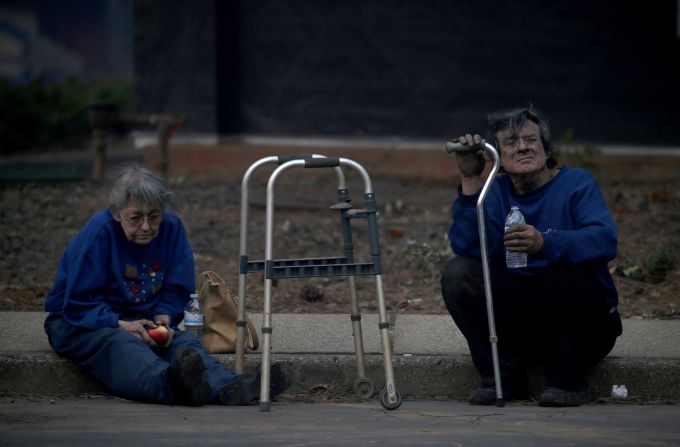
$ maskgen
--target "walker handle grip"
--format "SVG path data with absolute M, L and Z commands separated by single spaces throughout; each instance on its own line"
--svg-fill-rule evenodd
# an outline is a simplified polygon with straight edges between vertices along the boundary
M 305 159 L 305 163 L 304 168 L 313 168 L 332 167 L 336 167 L 340 166 L 340 161 L 339 157 L 328 157 L 326 158 L 309 158 Z
M 306 159 L 314 157 L 313 156 L 313 154 L 297 154 L 293 155 L 283 155 L 277 156 L 277 164 L 280 165 L 292 160 Z

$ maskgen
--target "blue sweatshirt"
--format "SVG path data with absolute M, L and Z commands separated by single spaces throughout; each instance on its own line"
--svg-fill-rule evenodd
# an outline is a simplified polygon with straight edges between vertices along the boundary
M 544 246 L 538 253 L 528 256 L 528 266 L 522 269 L 512 269 L 512 273 L 536 276 L 551 265 L 584 264 L 590 265 L 598 280 L 606 289 L 613 304 L 618 303 L 618 295 L 607 264 L 615 258 L 617 246 L 617 229 L 602 193 L 594 179 L 587 171 L 577 168 L 561 168 L 553 179 L 541 187 L 524 195 L 515 195 L 509 176 L 504 175 L 498 176 L 492 185 L 486 198 L 484 208 L 489 262 L 496 266 L 505 266 L 505 248 L 503 242 L 505 220 L 512 206 L 518 206 L 527 223 L 541 231 L 544 239 Z M 481 258 L 476 206 L 479 195 L 464 196 L 459 185 L 458 196 L 452 207 L 453 222 L 449 231 L 449 239 L 454 253 L 461 256 Z
M 128 241 L 119 222 L 115 221 L 110 211 L 106 209 L 93 215 L 77 236 L 70 241 L 60 261 L 53 286 L 46 298 L 45 311 L 61 314 L 70 324 L 89 329 L 117 327 L 119 319 L 128 320 L 143 318 L 150 319 L 157 314 L 166 314 L 171 317 L 172 325 L 177 325 L 183 319 L 183 309 L 195 287 L 195 276 L 193 256 L 182 222 L 176 214 L 165 212 L 157 237 L 145 246 Z

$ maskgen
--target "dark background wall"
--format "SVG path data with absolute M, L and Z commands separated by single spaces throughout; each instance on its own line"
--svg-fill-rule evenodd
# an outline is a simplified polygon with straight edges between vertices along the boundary
M 62 81 L 66 76 L 87 80 L 114 79 L 128 79 L 132 74 L 132 0 L 71 0 L 65 1 L 43 0 L 1 0 L 0 5 L 0 79 L 19 85 L 39 78 L 48 83 Z
M 571 129 L 578 142 L 680 145 L 680 40 L 677 33 L 676 0 L 659 0 L 648 4 L 573 0 L 508 2 L 497 0 L 460 1 L 334 0 L 165 1 L 141 0 L 134 2 L 134 64 L 137 107 L 141 111 L 165 111 L 189 115 L 188 130 L 229 134 L 344 136 L 395 136 L 415 138 L 447 138 L 469 130 L 483 130 L 487 112 L 532 104 L 547 114 L 558 137 Z
M 217 95 L 218 80 L 217 59 L 217 27 L 218 19 L 215 4 L 220 0 L 193 0 L 189 2 L 178 0 L 161 1 L 145 0 L 134 2 L 133 50 L 135 110 L 139 112 L 150 113 L 164 112 L 187 116 L 189 120 L 185 128 L 208 132 L 217 132 L 217 104 L 225 100 Z

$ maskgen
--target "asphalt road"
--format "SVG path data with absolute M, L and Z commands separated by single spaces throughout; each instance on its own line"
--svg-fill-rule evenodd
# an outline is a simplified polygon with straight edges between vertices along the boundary
M 359 403 L 273 403 L 270 413 L 260 413 L 258 407 L 225 407 L 211 406 L 199 408 L 175 407 L 138 403 L 112 398 L 16 398 L 0 396 L 0 446 L 168 446 L 258 445 L 297 446 L 387 445 L 508 446 L 550 445 L 555 446 L 678 446 L 680 441 L 680 405 L 603 404 L 563 409 L 545 408 L 524 404 L 510 404 L 503 408 L 471 406 L 464 402 L 427 400 L 406 400 L 398 410 L 386 411 L 375 402 Z

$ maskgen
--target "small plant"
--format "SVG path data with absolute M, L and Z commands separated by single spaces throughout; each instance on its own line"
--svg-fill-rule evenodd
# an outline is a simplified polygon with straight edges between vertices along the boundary
M 665 278 L 668 272 L 675 268 L 676 262 L 675 255 L 668 249 L 663 249 L 660 251 L 650 256 L 645 263 L 645 271 L 648 282 L 657 283 L 662 282 Z
M 649 256 L 644 262 L 625 266 L 617 270 L 619 275 L 634 280 L 649 283 L 659 283 L 664 281 L 667 273 L 676 267 L 676 256 L 669 248 L 664 248 L 659 251 Z

